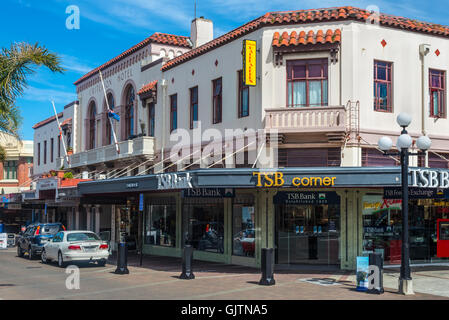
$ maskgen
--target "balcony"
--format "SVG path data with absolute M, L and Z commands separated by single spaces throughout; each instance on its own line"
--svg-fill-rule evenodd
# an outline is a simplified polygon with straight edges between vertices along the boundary
M 132 140 L 127 140 L 118 142 L 120 153 L 116 152 L 115 144 L 109 145 L 73 154 L 74 155 L 69 156 L 70 163 L 68 166 L 64 160 L 64 166 L 67 168 L 73 168 L 92 165 L 101 164 L 107 162 L 129 159 L 133 157 L 141 157 L 150 158 L 154 157 L 154 151 L 155 141 L 154 137 L 149 137 L 145 136 L 143 137 L 139 137 Z
M 347 114 L 344 106 L 330 106 L 328 107 L 302 107 L 294 108 L 286 107 L 265 109 L 265 129 L 277 129 L 280 134 L 294 133 L 299 134 L 314 133 L 318 134 L 320 133 L 327 137 L 328 142 L 341 142 L 346 131 L 346 120 Z

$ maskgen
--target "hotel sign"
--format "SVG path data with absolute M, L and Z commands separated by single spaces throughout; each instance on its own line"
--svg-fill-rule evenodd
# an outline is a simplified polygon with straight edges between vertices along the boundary
M 297 176 L 290 179 L 292 180 L 287 180 L 282 172 L 253 172 L 253 176 L 257 177 L 257 181 L 256 186 L 259 187 L 331 187 L 335 185 L 336 177 L 324 176 L 325 177 L 315 176 Z
M 256 56 L 257 51 L 256 46 L 256 41 L 252 40 L 243 40 L 243 82 L 245 86 L 256 86 L 257 79 Z
M 411 174 L 411 187 L 430 188 L 442 188 L 446 189 L 449 188 L 449 171 L 438 170 L 430 169 L 424 169 L 412 168 L 408 170 Z

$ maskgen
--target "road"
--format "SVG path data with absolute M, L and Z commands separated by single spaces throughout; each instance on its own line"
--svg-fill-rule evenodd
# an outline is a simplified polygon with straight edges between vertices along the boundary
M 97 300 L 106 299 L 111 300 L 144 299 L 159 300 L 185 299 L 194 300 L 198 299 L 209 300 L 219 299 L 236 300 L 244 299 L 273 300 L 288 300 L 292 299 L 307 300 L 351 299 L 356 300 L 387 299 L 448 299 L 449 281 L 449 277 L 445 279 L 446 275 L 437 274 L 432 280 L 439 284 L 437 291 L 418 293 L 413 296 L 403 296 L 396 293 L 396 289 L 387 289 L 384 295 L 373 295 L 354 291 L 353 273 L 305 271 L 292 272 L 280 271 L 275 275 L 276 285 L 267 287 L 258 285 L 260 274 L 259 270 L 240 266 L 233 266 L 195 261 L 194 272 L 197 277 L 193 280 L 182 280 L 178 278 L 181 271 L 180 259 L 164 257 L 145 257 L 143 267 L 138 267 L 136 259 L 130 258 L 129 275 L 114 275 L 115 266 L 110 264 L 100 267 L 95 265 L 80 267 L 80 276 L 79 289 L 67 289 L 66 280 L 72 274 L 66 274 L 66 269 L 58 268 L 56 264 L 43 264 L 38 260 L 29 261 L 27 258 L 17 258 L 15 248 L 0 251 L 0 300 L 16 299 L 25 300 L 41 299 L 46 300 L 72 299 L 83 300 Z M 419 284 L 424 276 L 416 280 Z

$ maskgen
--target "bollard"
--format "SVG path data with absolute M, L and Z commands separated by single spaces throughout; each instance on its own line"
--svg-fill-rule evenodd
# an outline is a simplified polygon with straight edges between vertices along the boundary
M 261 253 L 261 268 L 262 276 L 259 282 L 259 285 L 273 285 L 275 284 L 274 275 L 273 277 L 274 271 L 274 249 L 272 248 L 262 248 Z
M 193 247 L 190 245 L 185 245 L 183 252 L 182 261 L 182 272 L 179 278 L 182 279 L 194 279 L 195 277 L 193 273 L 192 267 L 193 255 Z
M 117 267 L 114 273 L 117 274 L 129 274 L 129 270 L 128 270 L 127 266 L 128 248 L 126 243 L 124 242 L 120 242 L 118 247 L 117 260 Z
M 369 263 L 370 267 L 374 265 L 379 272 L 376 276 L 376 270 L 374 270 L 374 279 L 369 281 L 374 281 L 374 286 L 373 288 L 368 290 L 367 292 L 369 293 L 376 294 L 382 294 L 384 293 L 383 282 L 383 261 L 382 254 L 380 253 L 370 253 L 369 256 Z M 370 275 L 371 273 L 371 268 L 370 270 Z

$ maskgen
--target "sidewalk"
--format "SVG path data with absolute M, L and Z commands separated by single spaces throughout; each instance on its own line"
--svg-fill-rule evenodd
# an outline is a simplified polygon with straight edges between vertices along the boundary
M 194 260 L 193 271 L 196 277 L 194 280 L 167 281 L 177 279 L 181 272 L 181 258 L 143 255 L 142 267 L 139 266 L 140 258 L 135 254 L 130 253 L 128 259 L 129 275 L 122 277 L 132 280 L 134 272 L 138 278 L 145 270 L 150 271 L 153 279 L 165 284 L 157 286 L 158 294 L 154 299 L 258 299 L 289 300 L 293 299 L 306 300 L 375 300 L 422 299 L 429 300 L 449 299 L 449 270 L 439 272 L 448 273 L 447 279 L 441 279 L 442 275 L 434 275 L 440 278 L 428 278 L 432 281 L 445 280 L 442 284 L 432 292 L 418 292 L 417 288 L 427 283 L 422 284 L 424 276 L 422 272 L 415 276 L 415 296 L 404 296 L 397 293 L 397 275 L 395 271 L 386 270 L 384 277 L 385 293 L 381 295 L 369 294 L 355 290 L 355 273 L 324 267 L 319 270 L 306 266 L 298 268 L 282 268 L 275 271 L 276 286 L 259 286 L 260 270 L 255 268 L 199 261 Z M 109 263 L 116 266 L 116 258 L 111 256 Z M 427 271 L 427 276 L 434 271 Z

